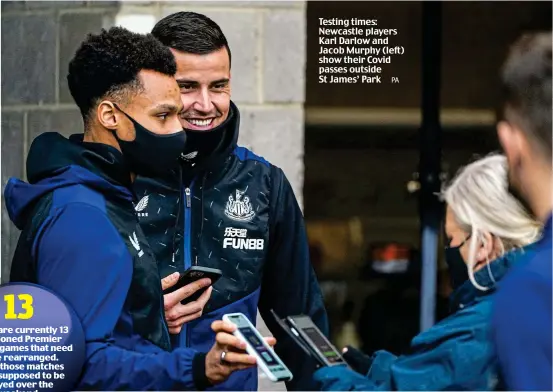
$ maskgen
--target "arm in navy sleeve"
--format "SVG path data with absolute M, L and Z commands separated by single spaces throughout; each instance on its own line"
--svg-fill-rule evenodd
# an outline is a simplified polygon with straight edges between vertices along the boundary
M 501 369 L 501 374 L 508 390 L 552 390 L 552 350 L 551 285 L 548 286 L 542 277 L 532 271 L 512 271 L 513 275 L 498 291 L 495 301 L 495 307 L 492 319 L 493 338 Z M 551 263 L 550 255 L 546 263 Z
M 315 366 L 276 323 L 269 309 L 273 309 L 281 317 L 303 314 L 309 315 L 321 331 L 328 336 L 328 320 L 320 288 L 309 258 L 308 241 L 304 224 L 304 219 L 290 184 L 281 169 L 273 169 L 273 190 L 271 194 L 271 218 L 268 257 L 264 271 L 264 276 L 261 288 L 259 307 L 261 315 L 269 328 L 277 339 L 275 350 L 294 374 L 294 379 L 287 384 L 288 390 L 313 390 L 312 374 Z
M 131 257 L 120 235 L 102 211 L 86 204 L 75 203 L 67 206 L 56 215 L 47 219 L 37 237 L 34 248 L 38 266 L 38 283 L 54 291 L 70 304 L 81 321 L 85 333 L 86 349 L 86 360 L 78 388 L 102 390 L 149 390 L 194 389 L 193 365 L 195 352 L 187 349 L 179 349 L 170 353 L 144 340 L 142 346 L 151 346 L 146 353 L 135 352 L 116 346 L 111 338 L 117 322 L 121 315 L 131 282 L 133 270 Z

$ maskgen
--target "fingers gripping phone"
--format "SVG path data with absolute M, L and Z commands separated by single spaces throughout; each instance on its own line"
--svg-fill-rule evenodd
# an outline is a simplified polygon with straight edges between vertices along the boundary
M 179 280 L 172 286 L 163 291 L 163 295 L 169 294 L 189 284 L 201 279 L 205 278 L 209 278 L 211 281 L 211 285 L 215 284 L 215 283 L 222 275 L 222 271 L 218 269 L 211 268 L 199 266 L 193 266 L 180 275 Z M 191 302 L 196 300 L 206 291 L 209 286 L 195 292 L 195 293 L 188 297 L 183 300 L 183 303 Z
M 304 343 L 308 345 L 310 351 L 315 355 L 319 362 L 325 366 L 330 366 L 345 365 L 346 362 L 338 351 L 313 322 L 310 317 L 303 315 L 297 316 L 288 316 L 286 319 L 293 334 L 301 338 Z
M 268 344 L 253 325 L 243 313 L 232 313 L 223 316 L 223 321 L 235 324 L 237 328 L 233 335 L 246 343 L 246 349 L 247 353 L 255 357 L 258 365 L 272 382 L 290 381 L 293 377 L 291 372 Z

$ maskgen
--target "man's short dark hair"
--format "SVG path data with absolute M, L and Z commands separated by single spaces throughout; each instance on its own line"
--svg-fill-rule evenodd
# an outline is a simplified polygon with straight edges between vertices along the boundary
M 138 78 L 138 73 L 142 70 L 150 70 L 174 77 L 176 70 L 176 65 L 174 57 L 170 50 L 150 34 L 146 35 L 134 33 L 121 27 L 113 27 L 108 30 L 102 29 L 99 34 L 89 34 L 78 49 L 70 63 L 67 77 L 69 89 L 87 124 L 88 117 L 92 109 L 97 105 L 99 100 L 109 96 L 125 100 L 129 98 L 131 94 L 141 91 L 142 86 Z
M 543 32 L 523 35 L 512 46 L 508 57 L 502 68 L 501 79 L 504 91 L 505 105 L 505 118 L 516 125 L 525 133 L 529 140 L 546 158 L 551 159 L 552 155 L 552 32 Z
M 231 52 L 227 40 L 220 27 L 212 20 L 204 15 L 193 12 L 186 12 L 182 11 L 169 15 L 158 22 L 153 28 L 152 33 L 155 37 L 165 45 L 169 47 L 186 53 L 197 54 L 208 54 L 225 47 L 229 56 L 229 64 L 231 57 Z

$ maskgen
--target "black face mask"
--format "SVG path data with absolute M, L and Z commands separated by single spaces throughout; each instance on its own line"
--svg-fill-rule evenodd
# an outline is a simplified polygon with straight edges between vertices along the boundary
M 231 107 L 227 118 L 219 125 L 209 130 L 202 131 L 189 129 L 185 128 L 184 131 L 186 134 L 186 145 L 182 152 L 182 158 L 186 161 L 199 161 L 214 152 L 220 145 L 223 142 L 227 128 L 234 114 Z
M 222 124 L 211 130 L 202 131 L 185 129 L 187 143 L 185 147 L 182 151 L 182 158 L 186 161 L 199 160 L 215 151 L 223 139 L 226 129 L 226 127 Z
M 471 236 L 470 235 L 459 245 L 454 247 L 448 246 L 445 247 L 445 257 L 447 265 L 448 265 L 449 273 L 453 290 L 457 289 L 460 286 L 469 279 L 468 270 L 466 263 L 464 261 L 460 252 L 460 249 L 466 242 Z
M 132 141 L 125 141 L 120 139 L 114 131 L 114 134 L 119 144 L 125 160 L 131 172 L 140 175 L 148 177 L 154 177 L 165 174 L 177 165 L 179 157 L 185 147 L 186 141 L 186 135 L 184 131 L 180 131 L 175 133 L 164 135 L 157 134 L 150 131 L 144 127 L 115 105 L 116 108 L 124 114 L 134 124 L 136 138 Z

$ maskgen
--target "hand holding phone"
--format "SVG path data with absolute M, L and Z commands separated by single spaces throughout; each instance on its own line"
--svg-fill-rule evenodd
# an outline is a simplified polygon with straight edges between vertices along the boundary
M 174 334 L 180 333 L 182 326 L 186 323 L 201 317 L 205 306 L 210 297 L 212 289 L 212 277 L 216 280 L 220 277 L 219 270 L 214 270 L 203 267 L 196 266 L 191 268 L 183 274 L 174 274 L 162 279 L 162 288 L 164 292 L 164 307 L 169 333 Z
M 218 320 L 211 323 L 211 328 L 215 335 L 215 343 L 205 357 L 205 373 L 206 377 L 212 385 L 216 385 L 226 380 L 233 372 L 255 367 L 257 362 L 256 358 L 244 352 L 246 345 L 242 340 L 232 335 L 236 329 L 236 325 L 222 320 Z M 267 338 L 267 343 L 273 346 L 276 342 L 274 338 Z
M 218 269 L 211 268 L 199 266 L 193 266 L 187 270 L 180 275 L 179 279 L 176 283 L 171 286 L 164 289 L 162 294 L 166 295 L 171 293 L 189 284 L 204 278 L 209 278 L 212 286 L 222 275 L 222 271 Z M 183 300 L 183 304 L 197 300 L 202 294 L 206 288 L 202 289 L 204 290 L 199 290 L 194 293 Z
M 276 354 L 257 330 L 244 314 L 240 313 L 232 313 L 223 316 L 223 321 L 231 323 L 237 327 L 233 334 L 241 340 L 246 343 L 246 351 L 251 355 L 255 357 L 258 365 L 271 381 L 276 382 L 292 380 L 293 375 L 280 358 Z

